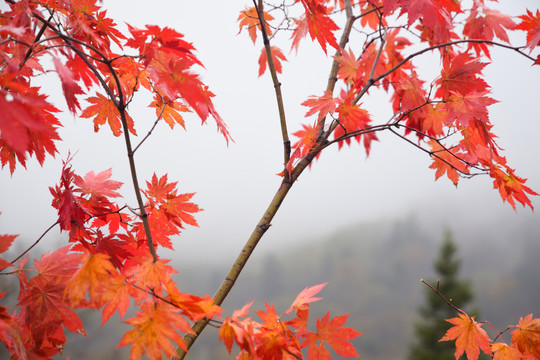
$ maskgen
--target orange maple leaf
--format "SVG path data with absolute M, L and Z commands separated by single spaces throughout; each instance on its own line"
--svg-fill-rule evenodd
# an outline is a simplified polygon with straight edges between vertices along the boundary
M 163 98 L 156 93 L 154 97 L 154 101 L 150 105 L 150 107 L 154 107 L 156 111 L 156 115 L 161 117 L 170 127 L 172 130 L 176 124 L 178 124 L 185 129 L 185 123 L 183 118 L 180 112 L 190 112 L 189 108 L 183 104 L 179 102 L 171 101 L 170 100 L 165 102 Z
M 435 178 L 436 180 L 446 173 L 449 178 L 456 186 L 459 180 L 459 176 L 458 171 L 467 174 L 469 173 L 468 166 L 460 160 L 463 156 L 463 154 L 457 152 L 455 148 L 451 149 L 444 149 L 437 141 L 431 140 L 428 143 L 432 149 L 433 158 L 433 163 L 428 167 L 432 169 L 436 169 Z
M 468 360 L 478 360 L 480 349 L 489 355 L 493 355 L 490 346 L 490 339 L 486 332 L 481 328 L 481 324 L 475 321 L 474 317 L 470 317 L 466 314 L 460 312 L 459 317 L 456 317 L 445 320 L 456 326 L 451 327 L 439 341 L 447 341 L 456 340 L 456 347 L 455 356 L 456 360 L 465 352 Z
M 139 286 L 145 289 L 152 289 L 158 293 L 163 285 L 169 282 L 172 274 L 178 271 L 166 264 L 171 260 L 161 259 L 155 262 L 151 256 L 148 256 L 141 260 L 140 266 L 134 266 L 126 270 L 126 276 L 133 276 L 132 280 Z
M 186 345 L 178 331 L 185 333 L 193 333 L 189 324 L 183 316 L 178 313 L 176 308 L 162 301 L 154 302 L 143 302 L 140 307 L 141 311 L 136 313 L 136 315 L 125 322 L 135 327 L 124 335 L 118 346 L 132 345 L 130 352 L 130 360 L 136 360 L 141 359 L 142 355 L 146 352 L 149 359 L 154 360 L 162 359 L 162 351 L 169 358 L 175 354 L 175 348 L 171 341 L 181 348 L 187 351 Z
M 540 318 L 533 319 L 533 315 L 529 314 L 524 318 L 520 318 L 519 324 L 512 333 L 512 345 L 515 345 L 519 351 L 526 355 L 530 354 L 536 358 L 540 358 Z
M 494 354 L 493 360 L 522 360 L 522 354 L 513 346 L 509 346 L 505 343 L 495 343 L 490 346 Z
M 250 7 L 240 12 L 240 14 L 237 20 L 240 22 L 239 27 L 239 34 L 245 26 L 246 27 L 249 35 L 254 44 L 257 37 L 257 28 L 261 30 L 260 23 L 256 7 Z M 263 11 L 263 17 L 265 21 L 265 27 L 267 35 L 271 35 L 272 33 L 271 28 L 269 27 L 267 22 L 273 20 L 273 16 Z
M 90 118 L 94 117 L 94 131 L 97 132 L 100 126 L 107 122 L 115 136 L 120 136 L 122 132 L 122 125 L 120 117 L 120 114 L 113 101 L 99 93 L 96 93 L 97 97 L 91 97 L 86 100 L 93 105 L 91 105 L 84 109 L 80 116 L 83 118 Z M 126 118 L 129 131 L 136 136 L 133 120 L 126 111 Z
M 82 265 L 73 276 L 67 284 L 65 291 L 65 296 L 70 299 L 71 303 L 76 306 L 82 301 L 88 291 L 90 302 L 99 308 L 103 303 L 103 295 L 109 282 L 117 273 L 115 268 L 109 260 L 109 255 L 102 253 L 93 254 L 86 252 L 81 261 Z

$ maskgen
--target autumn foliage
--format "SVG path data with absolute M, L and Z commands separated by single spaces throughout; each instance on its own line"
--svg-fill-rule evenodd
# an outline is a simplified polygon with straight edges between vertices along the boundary
M 143 184 L 137 177 L 134 155 L 150 134 L 137 134 L 137 118 L 128 107 L 134 101 L 144 101 L 156 113 L 155 124 L 164 121 L 171 129 L 197 116 L 204 124 L 210 117 L 228 144 L 233 140 L 213 101 L 214 95 L 198 74 L 203 65 L 196 56 L 194 46 L 176 29 L 151 25 L 143 27 L 119 26 L 96 0 L 51 1 L 6 0 L 0 12 L 0 164 L 11 172 L 21 171 L 32 157 L 42 164 L 50 157 L 63 157 L 63 167 L 57 184 L 50 184 L 51 203 L 58 213 L 56 225 L 70 237 L 66 245 L 29 264 L 27 250 L 12 260 L 0 258 L 1 274 L 19 278 L 18 304 L 14 311 L 0 305 L 0 338 L 15 359 L 48 359 L 61 352 L 66 341 L 65 330 L 85 334 L 84 325 L 75 310 L 85 308 L 100 310 L 103 324 L 116 312 L 133 328 L 124 334 L 118 346 L 131 346 L 131 359 L 183 356 L 209 321 L 220 327 L 219 336 L 230 353 L 237 346 L 239 359 L 329 359 L 332 351 L 347 358 L 358 356 L 350 341 L 362 334 L 345 325 L 348 315 L 325 315 L 311 322 L 308 310 L 325 284 L 306 288 L 280 316 L 272 304 L 254 312 L 258 319 L 249 316 L 251 303 L 226 316 L 220 306 L 259 239 L 264 235 L 281 202 L 303 171 L 329 146 L 362 142 L 368 156 L 379 131 L 391 132 L 431 156 L 436 179 L 445 175 L 456 185 L 460 178 L 483 174 L 492 178 L 495 189 L 515 209 L 517 203 L 533 208 L 529 197 L 536 194 L 512 169 L 495 141 L 488 109 L 495 102 L 482 72 L 491 59 L 490 48 L 504 47 L 530 60 L 531 65 L 540 65 L 540 55 L 533 55 L 540 45 L 540 10 L 525 9 L 517 19 L 496 10 L 491 1 L 411 0 L 326 1 L 322 0 L 276 1 L 275 5 L 254 1 L 238 12 L 239 33 L 245 33 L 260 50 L 258 76 L 270 73 L 275 91 L 283 137 L 282 184 L 223 284 L 214 297 L 184 293 L 172 277 L 176 270 L 159 253 L 160 248 L 175 249 L 175 239 L 186 226 L 198 226 L 195 215 L 202 210 L 167 174 L 155 174 Z M 64 111 L 93 122 L 95 131 L 108 131 L 125 141 L 136 204 L 119 206 L 124 184 L 113 179 L 113 169 L 81 174 L 73 169 L 71 154 L 57 154 Z M 296 126 L 291 147 L 278 76 L 288 60 L 287 52 L 271 42 L 283 35 L 293 51 L 299 52 L 307 38 L 321 46 L 321 55 L 332 60 L 328 84 L 305 100 L 307 122 Z M 477 359 L 481 350 L 499 359 L 532 359 L 540 357 L 540 321 L 527 314 L 511 331 L 511 342 L 503 342 L 501 332 L 491 339 L 480 323 L 457 308 L 458 316 L 448 321 L 453 325 L 441 341 L 456 341 L 456 359 L 464 353 L 468 359 Z M 374 119 L 363 105 L 375 89 L 387 92 L 393 115 L 390 119 Z M 434 79 L 422 78 L 414 60 L 426 52 L 440 59 L 440 74 Z M 66 104 L 53 104 L 47 99 L 47 88 L 34 85 L 37 75 L 59 80 Z M 16 235 L 0 235 L 0 253 L 5 253 L 16 240 Z M 509 31 L 524 35 L 524 44 L 510 45 Z M 133 318 L 124 318 L 129 307 L 136 309 Z

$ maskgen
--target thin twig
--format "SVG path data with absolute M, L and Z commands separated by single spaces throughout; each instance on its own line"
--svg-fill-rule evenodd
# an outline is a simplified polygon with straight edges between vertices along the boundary
M 42 238 L 52 229 L 57 225 L 59 224 L 59 221 L 57 221 L 44 231 L 40 237 L 28 248 L 21 254 L 16 258 L 9 263 L 13 264 L 16 262 L 26 254 L 41 241 Z M 1 272 L 9 266 L 3 267 L 5 268 L 0 269 Z

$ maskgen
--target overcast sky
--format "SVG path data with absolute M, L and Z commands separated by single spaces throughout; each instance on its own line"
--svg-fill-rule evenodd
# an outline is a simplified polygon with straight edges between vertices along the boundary
M 282 170 L 282 143 L 272 84 L 268 73 L 257 79 L 257 61 L 262 44 L 253 45 L 246 33 L 238 35 L 237 15 L 249 1 L 151 1 L 118 1 L 103 1 L 109 15 L 120 23 L 125 21 L 135 26 L 154 24 L 173 27 L 197 48 L 197 55 L 206 67 L 202 72 L 203 80 L 216 95 L 216 108 L 228 125 L 235 142 L 227 146 L 211 119 L 204 127 L 194 115 L 186 116 L 187 132 L 180 128 L 171 131 L 163 122 L 136 155 L 140 179 L 148 180 L 154 172 L 179 182 L 180 192 L 197 192 L 194 201 L 206 210 L 196 215 L 201 228 L 188 228 L 176 242 L 176 259 L 190 262 L 223 258 L 231 264 L 269 203 L 281 180 L 276 174 Z M 457 190 L 447 178 L 434 182 L 434 171 L 428 168 L 431 162 L 426 154 L 390 134 L 379 134 L 380 142 L 374 143 L 370 157 L 357 145 L 340 150 L 330 148 L 296 183 L 262 242 L 259 251 L 286 247 L 354 222 L 405 216 L 413 212 L 427 221 L 450 225 L 457 221 L 466 221 L 472 226 L 485 226 L 490 218 L 503 218 L 510 224 L 529 218 L 538 218 L 540 198 L 532 197 L 537 214 L 520 207 L 515 213 L 509 204 L 503 204 L 489 176 L 461 180 Z M 6 167 L 0 174 L 0 232 L 21 234 L 21 239 L 29 244 L 57 219 L 48 189 L 59 181 L 62 159 L 66 159 L 68 150 L 76 154 L 72 166 L 80 176 L 91 170 L 98 172 L 113 167 L 113 179 L 125 182 L 122 191 L 130 205 L 135 205 L 122 136 L 116 139 L 106 127 L 95 135 L 91 121 L 66 115 L 61 135 L 65 141 L 56 159 L 48 158 L 43 169 L 32 160 L 27 171 L 19 167 L 12 177 Z M 531 67 L 529 62 L 512 51 L 493 50 L 493 63 L 485 69 L 487 81 L 493 88 L 493 97 L 502 102 L 490 107 L 490 117 L 510 165 L 517 169 L 518 175 L 529 179 L 527 185 L 540 193 L 540 140 L 540 116 L 538 110 L 540 90 L 540 66 Z M 329 63 L 319 46 L 308 39 L 301 44 L 298 56 L 286 53 L 289 59 L 280 78 L 291 133 L 299 129 L 306 109 L 298 105 L 310 95 L 321 95 L 326 85 Z M 130 109 L 140 135 L 145 135 L 156 117 L 136 101 Z M 364 103 L 378 122 L 386 121 L 390 115 L 390 105 L 379 96 L 373 96 Z M 524 1 L 503 1 L 502 9 L 516 15 L 538 6 L 537 0 Z M 58 231 L 54 231 L 41 245 L 45 248 L 57 247 Z M 427 56 L 422 63 L 428 71 L 437 71 L 431 59 Z M 52 99 L 65 109 L 62 95 Z

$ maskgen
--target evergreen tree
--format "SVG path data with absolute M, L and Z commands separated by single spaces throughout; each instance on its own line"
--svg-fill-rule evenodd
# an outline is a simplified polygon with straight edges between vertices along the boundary
M 419 313 L 422 320 L 416 324 L 415 329 L 417 342 L 410 347 L 408 360 L 455 360 L 454 354 L 455 348 L 453 342 L 439 342 L 451 324 L 444 320 L 455 317 L 456 313 L 437 293 L 426 287 L 425 292 L 426 303 L 419 308 Z M 457 255 L 457 246 L 450 231 L 446 230 L 437 258 L 434 262 L 434 269 L 438 277 L 440 292 L 457 307 L 465 310 L 466 305 L 474 299 L 470 281 L 458 278 L 461 262 Z M 427 283 L 434 284 L 436 280 L 432 280 Z

